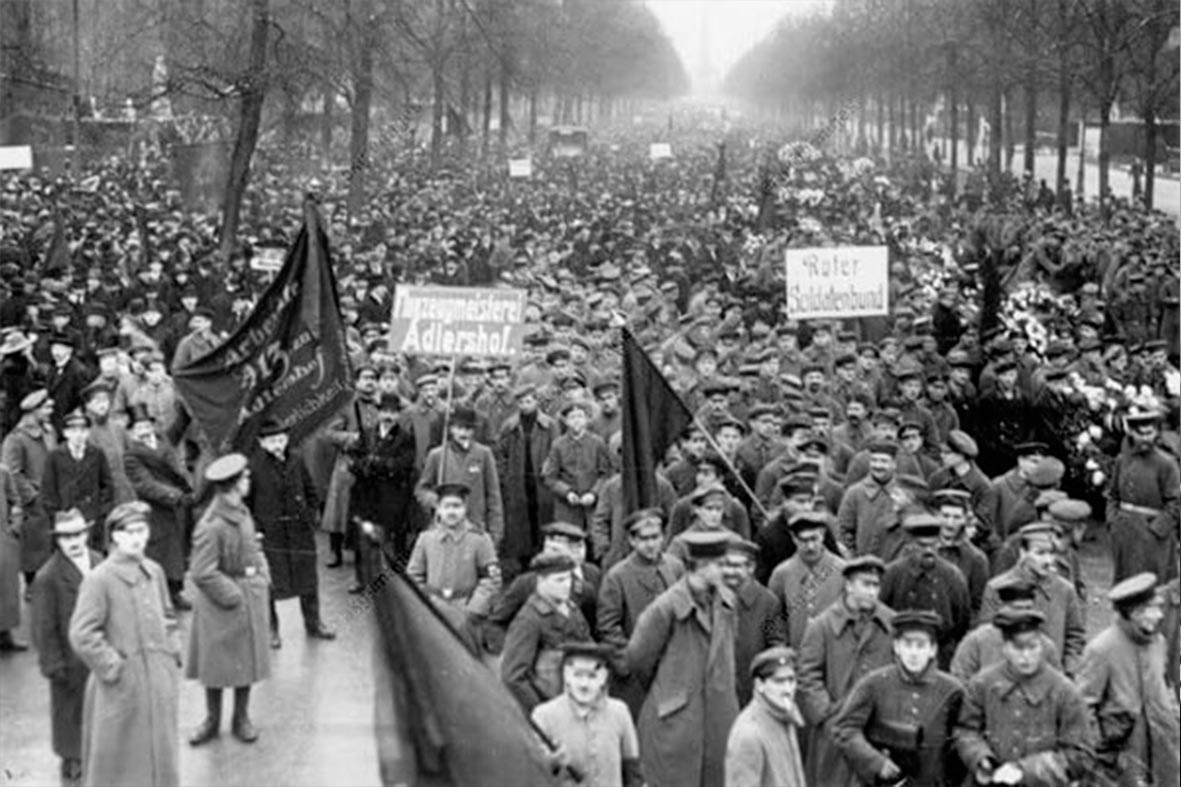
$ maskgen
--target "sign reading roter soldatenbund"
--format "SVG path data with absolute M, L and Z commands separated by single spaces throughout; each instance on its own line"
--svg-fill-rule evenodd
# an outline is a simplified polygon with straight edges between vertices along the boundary
M 849 246 L 845 247 L 786 249 L 786 270 L 787 318 L 794 319 L 848 318 L 888 314 L 888 250 L 886 246 Z
M 523 290 L 430 286 L 408 286 L 398 285 L 395 289 L 391 319 L 390 351 L 396 353 L 441 354 L 479 356 L 513 356 L 521 353 L 526 327 L 524 320 L 526 294 Z

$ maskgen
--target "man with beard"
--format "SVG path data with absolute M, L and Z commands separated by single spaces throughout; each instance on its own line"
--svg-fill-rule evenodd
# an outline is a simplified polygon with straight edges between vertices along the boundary
M 799 685 L 801 710 L 811 728 L 805 760 L 809 784 L 842 787 L 856 785 L 856 776 L 836 743 L 834 722 L 847 696 L 861 676 L 891 663 L 891 627 L 895 613 L 879 600 L 881 578 L 885 571 L 885 564 L 877 556 L 869 555 L 849 561 L 843 568 L 844 585 L 841 598 L 808 623 L 800 649 Z
M 66 415 L 63 422 L 65 442 L 50 452 L 46 463 L 41 492 L 42 502 L 49 517 L 63 510 L 78 508 L 89 521 L 102 521 L 113 506 L 113 486 L 110 467 L 104 454 L 89 442 L 89 418 L 79 410 Z M 98 535 L 92 533 L 91 548 L 105 552 L 106 546 Z
M 735 594 L 737 614 L 737 633 L 735 647 L 736 682 L 739 703 L 742 707 L 751 700 L 752 684 L 749 671 L 736 668 L 738 663 L 751 661 L 760 652 L 772 646 L 786 644 L 786 633 L 782 607 L 778 597 L 752 578 L 759 548 L 753 542 L 733 537 L 728 544 L 723 562 L 723 583 Z
M 884 559 L 894 559 L 905 538 L 898 525 L 898 511 L 908 498 L 895 479 L 897 443 L 879 441 L 870 444 L 867 449 L 869 457 L 869 475 L 846 490 L 837 515 L 839 538 L 852 553 L 860 556 L 872 554 Z
M 927 610 L 905 609 L 893 618 L 893 645 L 894 663 L 871 672 L 858 681 L 833 724 L 835 740 L 862 784 L 894 783 L 901 779 L 908 785 L 938 787 L 963 782 L 963 772 L 951 746 L 953 729 L 962 704 L 963 689 L 955 679 L 937 667 L 938 639 L 943 623 L 939 615 Z
M 185 553 L 187 526 L 195 500 L 191 486 L 173 449 L 159 437 L 153 420 L 145 408 L 133 407 L 131 413 L 131 439 L 123 459 L 126 474 L 136 496 L 150 507 L 148 514 L 151 531 L 145 554 L 163 567 L 174 607 L 183 611 L 191 609 L 191 604 L 181 595 L 185 569 Z
M 1114 581 L 1118 581 L 1148 570 L 1165 582 L 1177 575 L 1178 559 L 1177 521 L 1181 511 L 1181 474 L 1177 461 L 1158 446 L 1160 416 L 1155 412 L 1135 412 L 1124 417 L 1128 433 L 1114 465 L 1107 491 L 1106 520 L 1110 526 L 1114 567 Z
M 888 565 L 881 584 L 881 601 L 893 609 L 925 610 L 935 613 L 941 621 L 937 630 L 938 662 L 941 669 L 946 669 L 950 663 L 956 646 L 971 624 L 972 609 L 967 584 L 958 568 L 937 554 L 943 523 L 939 517 L 925 513 L 912 513 L 903 518 L 903 526 L 910 540 L 903 555 Z
M 804 723 L 795 699 L 797 684 L 797 654 L 790 648 L 776 646 L 760 653 L 751 662 L 749 673 L 753 686 L 753 698 L 737 717 L 729 735 L 726 752 L 725 785 L 758 785 L 762 787 L 802 787 L 806 785 L 798 734 Z
M 992 578 L 986 586 L 978 620 L 992 620 L 1001 606 L 999 588 L 1016 580 L 1025 580 L 1036 587 L 1035 607 L 1044 616 L 1046 633 L 1050 636 L 1062 657 L 1064 670 L 1071 675 L 1086 642 L 1085 612 L 1072 585 L 1057 573 L 1055 566 L 1058 556 L 1054 524 L 1034 523 L 1022 528 L 1018 562 L 1013 568 Z
M 374 523 L 382 535 L 384 549 L 394 563 L 400 565 L 409 557 L 416 533 L 415 528 L 413 486 L 417 478 L 414 473 L 414 437 L 403 425 L 399 417 L 402 407 L 402 399 L 396 393 L 383 393 L 378 400 L 376 426 L 366 431 L 362 442 L 364 453 L 358 451 L 353 458 L 353 472 L 356 480 L 351 499 L 353 517 Z
M 73 650 L 68 639 L 69 622 L 76 606 L 81 582 L 103 559 L 102 555 L 87 548 L 89 524 L 76 509 L 57 513 L 52 531 L 58 550 L 38 572 L 33 593 L 31 631 L 37 651 L 41 673 L 50 681 L 50 706 L 53 750 L 61 759 L 61 775 L 67 784 L 79 783 L 82 776 L 82 731 L 84 695 L 89 669 Z
M 319 500 L 307 466 L 298 452 L 290 451 L 288 429 L 271 417 L 260 426 L 257 438 L 258 447 L 250 457 L 251 486 L 245 500 L 263 538 L 262 545 L 270 572 L 271 585 L 269 599 L 271 647 L 276 650 L 281 644 L 276 601 L 298 596 L 306 633 L 312 639 L 333 640 L 337 635 L 323 624 L 320 614 L 315 535 L 318 520 Z
M 432 517 L 436 502 L 433 488 L 440 483 L 458 483 L 469 487 L 467 516 L 472 523 L 488 532 L 495 544 L 500 545 L 504 537 L 504 520 L 499 477 L 494 457 L 489 447 L 474 441 L 474 434 L 477 424 L 477 414 L 469 408 L 456 407 L 448 419 L 448 438 L 444 444 L 432 449 L 427 456 L 416 490 L 416 495 L 423 511 Z
M 1007 609 L 993 619 L 1003 638 L 1003 661 L 984 669 L 968 682 L 955 731 L 955 749 L 977 784 L 1020 784 L 1068 787 L 1090 770 L 1094 755 L 1094 739 L 1089 726 L 1087 709 L 1081 693 L 1065 675 L 1045 663 L 1044 642 L 1040 628 L 1045 616 L 1037 610 Z
M 1166 643 L 1160 631 L 1164 613 L 1164 597 L 1154 574 L 1142 572 L 1116 585 L 1107 595 L 1118 613 L 1113 623 L 1086 645 L 1078 671 L 1077 682 L 1085 701 L 1093 713 L 1100 736 L 1098 748 L 1098 762 L 1115 782 L 1163 786 L 1181 783 L 1181 716 L 1176 695 L 1166 683 L 1166 674 L 1176 671 L 1176 665 L 1166 662 Z
M 562 694 L 535 707 L 531 715 L 534 722 L 558 747 L 560 761 L 570 772 L 580 774 L 582 783 L 608 786 L 639 787 L 643 784 L 638 737 L 632 718 L 623 702 L 607 696 L 612 650 L 607 646 L 585 641 L 571 641 L 561 645 Z
M 730 535 L 725 531 L 685 534 L 688 550 L 688 573 L 644 610 L 622 655 L 625 665 L 647 690 L 638 721 L 645 780 L 653 787 L 702 787 L 722 783 L 727 735 L 738 711 L 734 678 L 734 641 L 737 627 L 735 599 L 722 580 L 722 561 Z

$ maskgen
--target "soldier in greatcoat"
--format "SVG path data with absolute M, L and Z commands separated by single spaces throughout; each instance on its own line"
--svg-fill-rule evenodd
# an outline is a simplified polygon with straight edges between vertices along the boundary
M 854 684 L 867 674 L 892 662 L 891 625 L 895 613 L 879 601 L 881 578 L 885 571 L 885 564 L 877 556 L 868 555 L 847 562 L 842 571 L 845 582 L 842 597 L 821 614 L 808 623 L 800 649 L 800 707 L 811 728 L 805 760 L 809 784 L 856 787 L 857 778 L 835 742 L 833 724 Z
M 767 583 L 768 589 L 778 597 L 786 620 L 787 644 L 798 649 L 802 641 L 807 623 L 840 598 L 844 585 L 842 571 L 845 561 L 826 547 L 825 537 L 831 533 L 827 515 L 819 512 L 800 511 L 787 521 L 797 550 L 794 555 L 777 565 Z
M 793 649 L 777 646 L 756 655 L 749 668 L 754 695 L 750 703 L 741 711 L 730 731 L 726 748 L 725 785 L 756 785 L 760 787 L 805 787 L 806 783 L 798 735 L 803 720 L 795 698 L 797 683 L 797 655 Z
M 638 721 L 643 772 L 650 787 L 702 787 L 719 784 L 723 780 L 726 739 L 738 711 L 734 674 L 734 644 L 737 625 L 734 595 L 723 585 L 721 561 L 730 537 L 726 532 L 688 534 L 688 573 L 642 612 L 622 657 L 628 670 L 648 689 Z
M 207 716 L 188 741 L 194 746 L 202 745 L 219 736 L 223 688 L 234 688 L 234 710 L 231 732 L 242 742 L 253 743 L 259 736 L 249 717 L 248 705 L 251 685 L 269 678 L 271 667 L 268 643 L 270 573 L 246 500 L 252 479 L 246 456 L 234 453 L 219 458 L 207 466 L 203 478 L 214 487 L 214 497 L 195 528 L 190 574 L 197 589 L 185 676 L 204 685 Z
M 50 705 L 53 750 L 61 760 L 61 774 L 66 783 L 76 783 L 82 776 L 82 735 L 84 694 L 89 669 L 73 650 L 69 642 L 69 625 L 76 606 L 81 582 L 102 560 L 102 555 L 89 549 L 87 543 L 89 524 L 76 509 L 57 513 L 52 531 L 58 548 L 38 573 L 33 588 L 31 629 L 42 675 L 50 681 Z
M 977 784 L 1025 784 L 1049 787 L 1067 787 L 1087 773 L 1094 763 L 1094 739 L 1082 693 L 1066 676 L 1045 663 L 1041 627 L 1044 617 L 1040 611 L 1012 609 L 996 616 L 993 622 L 1002 631 L 1004 660 L 983 670 L 968 682 L 955 733 L 955 745 L 960 758 Z
M 177 732 L 180 653 L 179 628 L 162 569 L 144 554 L 149 535 L 148 506 L 136 500 L 112 509 L 106 524 L 112 553 L 83 579 L 69 627 L 69 644 L 90 670 L 84 704 L 82 751 L 84 785 L 97 787 L 150 784 L 165 787 L 180 784 Z
M 7 468 L 0 462 L 0 653 L 27 650 L 28 645 L 15 639 L 13 633 L 20 625 L 21 607 L 20 537 L 24 523 L 24 512 L 16 482 Z
M 258 434 L 258 448 L 250 457 L 251 485 L 246 500 L 262 538 L 262 544 L 271 579 L 270 598 L 271 648 L 281 646 L 276 601 L 298 596 L 306 633 L 312 639 L 335 640 L 335 633 L 323 624 L 320 613 L 315 535 L 319 504 L 312 477 L 298 451 L 289 450 L 287 428 L 273 417 L 263 423 Z
M 1181 714 L 1177 695 L 1166 683 L 1166 675 L 1177 667 L 1166 662 L 1166 642 L 1159 629 L 1164 615 L 1164 599 L 1154 574 L 1142 573 L 1116 584 L 1108 594 L 1117 614 L 1112 624 L 1089 642 L 1084 649 L 1076 681 L 1099 729 L 1098 762 L 1117 783 L 1163 786 L 1181 783 Z

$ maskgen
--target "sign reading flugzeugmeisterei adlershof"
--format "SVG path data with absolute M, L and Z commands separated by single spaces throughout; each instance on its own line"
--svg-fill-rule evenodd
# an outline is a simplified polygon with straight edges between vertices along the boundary
M 524 317 L 526 294 L 523 290 L 434 286 L 408 286 L 398 285 L 395 289 L 391 318 L 390 351 L 396 353 L 435 354 L 477 356 L 515 356 L 521 352 L 526 328 Z
M 888 250 L 886 246 L 846 246 L 826 248 L 790 248 L 786 250 L 786 305 L 788 319 L 821 319 L 862 317 L 888 314 Z

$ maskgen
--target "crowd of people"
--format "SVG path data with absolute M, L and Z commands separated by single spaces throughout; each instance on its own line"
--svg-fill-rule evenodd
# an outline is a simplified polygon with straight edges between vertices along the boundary
M 598 785 L 1079 784 L 1177 784 L 1179 751 L 1181 469 L 1178 224 L 1137 204 L 1050 198 L 1029 183 L 974 180 L 953 200 L 932 163 L 822 154 L 768 164 L 758 129 L 678 117 L 659 128 L 604 129 L 578 159 L 538 159 L 529 181 L 476 165 L 432 171 L 415 152 L 379 151 L 365 176 L 375 191 L 360 213 L 347 215 L 348 170 L 299 166 L 313 156 L 262 151 L 243 212 L 245 241 L 227 258 L 218 253 L 216 217 L 184 208 L 162 162 L 105 161 L 81 185 L 10 173 L 0 184 L 0 415 L 0 651 L 26 651 L 14 633 L 27 613 L 41 670 L 50 683 L 52 744 L 67 782 L 176 784 L 179 669 L 206 689 L 207 714 L 188 741 L 198 747 L 220 735 L 223 688 L 235 689 L 231 734 L 249 744 L 260 736 L 249 715 L 250 686 L 269 677 L 271 651 L 283 645 L 274 602 L 298 596 L 308 637 L 335 638 L 320 612 L 319 573 L 354 566 L 353 594 L 364 594 L 361 529 L 375 528 L 387 559 L 428 594 L 550 739 L 563 779 Z M 300 222 L 299 189 L 316 192 L 327 220 L 351 354 L 355 402 L 300 446 L 274 421 L 243 452 L 214 458 L 170 377 L 240 326 L 272 275 L 255 250 L 291 242 Z M 388 344 L 392 291 L 401 282 L 526 289 L 526 351 L 515 360 L 406 356 Z M 628 511 L 623 493 L 619 331 L 626 324 L 693 411 L 694 422 L 660 464 L 656 506 Z M 784 307 L 782 261 L 785 247 L 887 245 L 890 259 L 890 314 L 841 320 L 789 320 Z M 1089 587 L 1079 552 L 1110 550 L 1114 587 Z M 1088 641 L 1086 619 L 1105 596 L 1116 611 L 1111 625 Z M 649 137 L 672 142 L 674 159 L 646 160 Z M 326 562 L 317 555 L 317 530 L 328 533 Z M 192 614 L 185 646 L 178 615 Z

